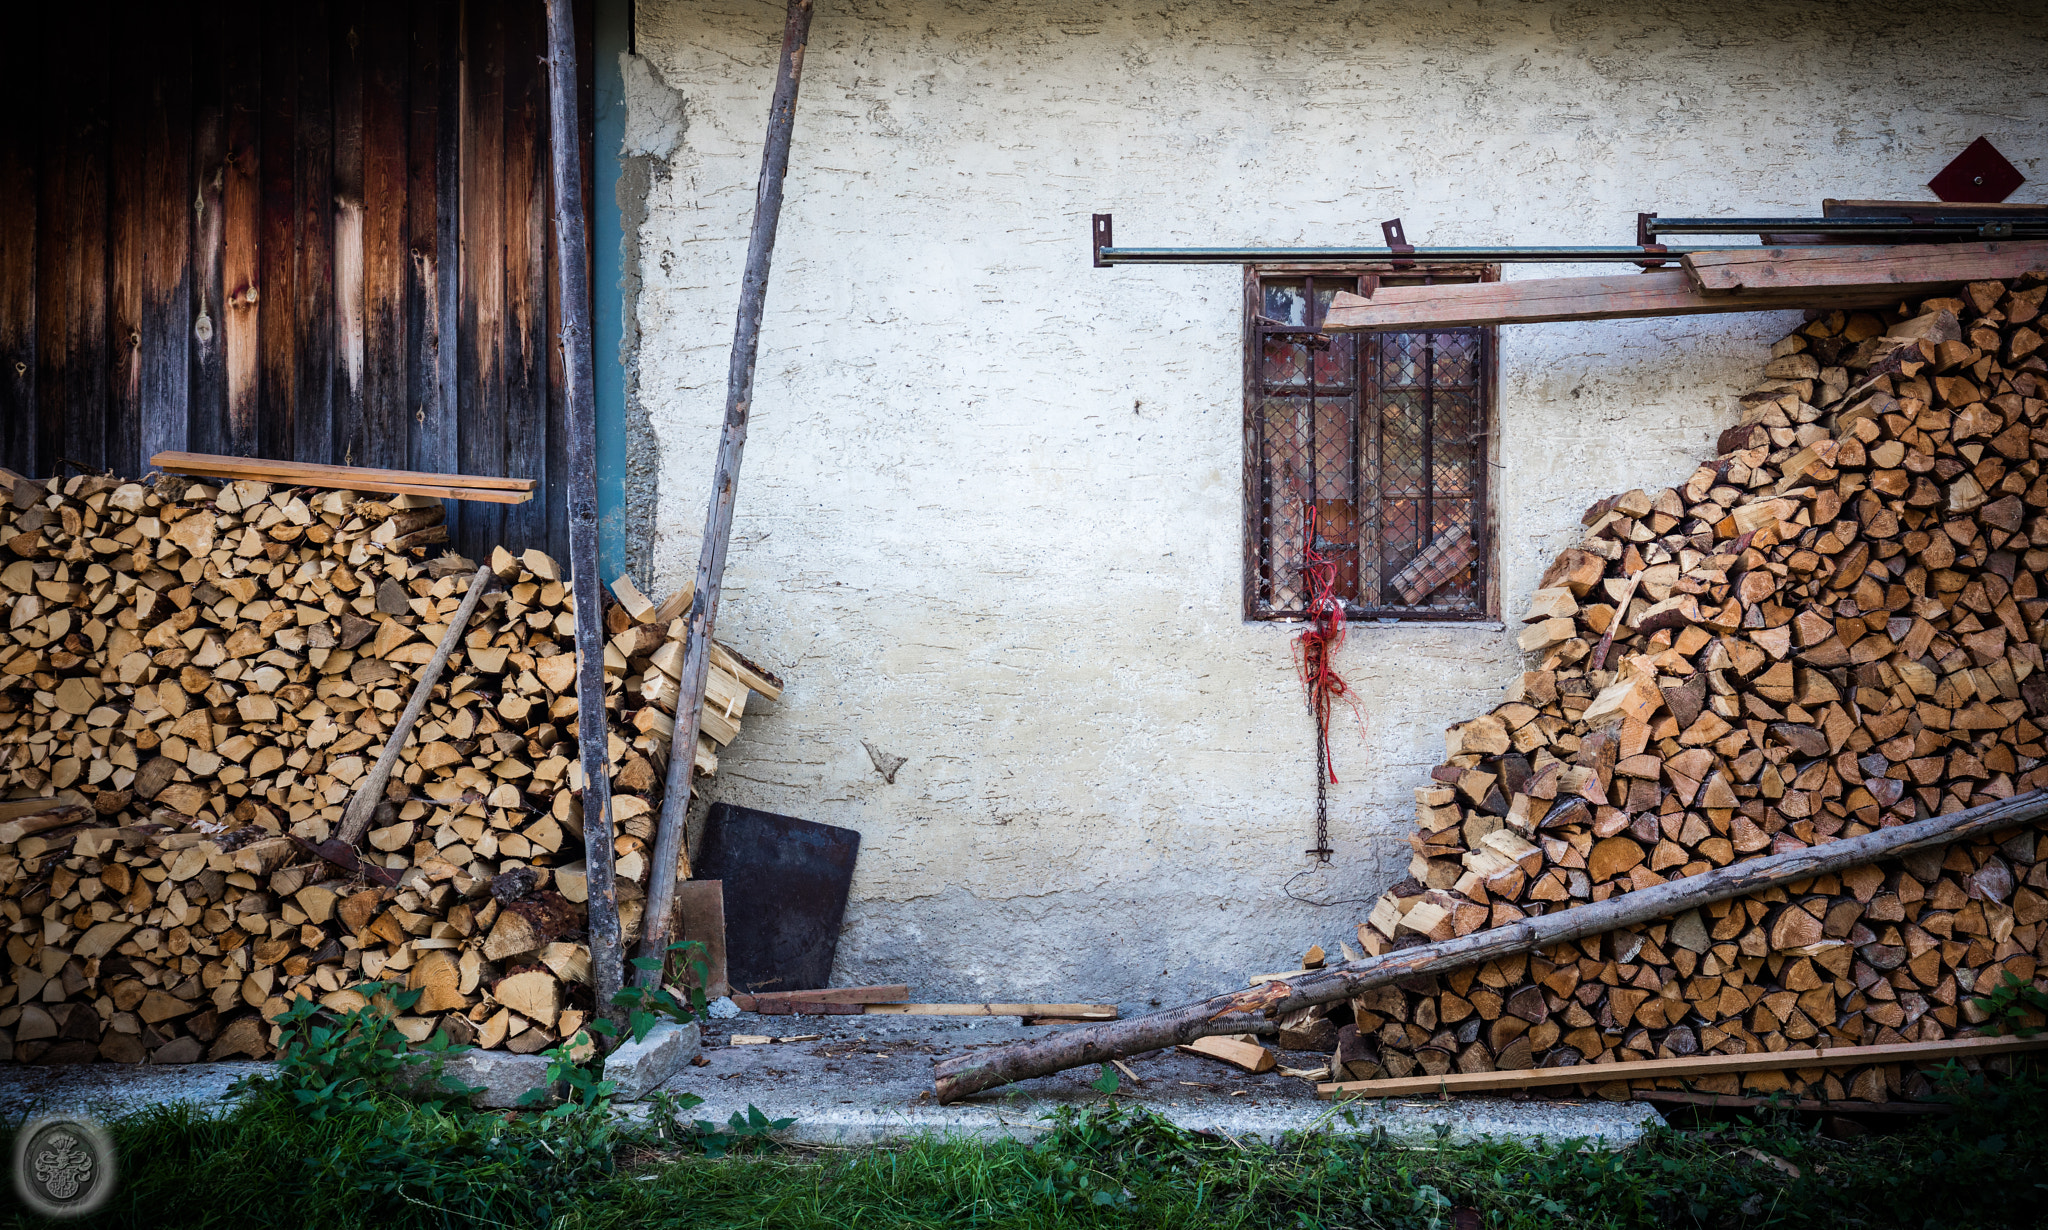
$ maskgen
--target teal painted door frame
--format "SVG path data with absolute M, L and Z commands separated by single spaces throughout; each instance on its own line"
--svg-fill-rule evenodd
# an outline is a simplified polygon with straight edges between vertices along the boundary
M 593 348 L 595 363 L 597 485 L 600 516 L 599 559 L 601 575 L 608 582 L 627 571 L 625 478 L 628 464 L 625 398 L 623 224 L 617 193 L 622 169 L 625 103 L 620 57 L 630 51 L 632 0 L 594 0 L 594 198 L 589 204 L 595 262 L 593 273 Z

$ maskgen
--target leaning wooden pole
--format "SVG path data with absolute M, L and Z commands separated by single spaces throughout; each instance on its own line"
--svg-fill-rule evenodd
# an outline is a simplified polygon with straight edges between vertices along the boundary
M 727 402 L 687 624 L 686 648 L 676 706 L 673 736 L 647 894 L 642 957 L 661 960 L 671 939 L 677 882 L 685 854 L 684 835 L 714 628 L 735 505 L 737 480 L 747 431 L 759 334 L 787 167 L 799 85 L 812 12 L 812 0 L 789 0 L 729 367 Z M 639 981 L 652 982 L 659 972 L 642 970 Z
M 2048 814 L 2048 791 L 2036 790 L 1991 804 L 1871 832 L 1844 840 L 1735 863 L 1726 867 L 1443 942 L 1412 947 L 1124 1021 L 1068 1030 L 1040 1039 L 941 1060 L 935 1064 L 935 1096 L 943 1104 L 1010 1082 L 1244 1029 L 1251 1015 L 1276 1016 L 1299 1008 L 1341 999 L 1409 977 L 1443 973 L 1675 914 L 1718 901 L 2015 826 Z
M 624 958 L 615 882 L 608 755 L 609 727 L 605 704 L 603 598 L 599 573 L 595 388 L 586 212 L 581 175 L 576 44 L 572 0 L 547 0 L 551 163 L 564 372 L 569 550 L 577 658 L 577 732 L 583 781 L 582 816 L 587 882 L 588 935 L 597 1012 L 616 1020 L 612 997 L 621 989 Z

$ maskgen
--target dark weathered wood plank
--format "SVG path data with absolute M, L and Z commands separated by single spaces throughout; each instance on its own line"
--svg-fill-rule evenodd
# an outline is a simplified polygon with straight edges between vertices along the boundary
M 334 111 L 333 198 L 334 202 L 333 371 L 333 431 L 330 460 L 359 463 L 367 446 L 364 416 L 366 350 L 364 140 L 364 17 L 360 0 L 335 0 L 332 27 Z
M 565 476 L 569 473 L 567 423 L 567 374 L 561 346 L 550 345 L 548 375 L 550 401 L 548 475 Z M 587 222 L 595 191 L 594 164 L 595 70 L 577 73 L 577 121 L 572 129 L 577 133 L 580 177 Z M 550 338 L 559 337 L 563 319 L 562 286 L 556 263 L 562 258 L 558 233 L 553 227 L 548 228 Z M 581 66 L 595 65 L 595 3 L 587 1 L 575 4 L 576 63 Z M 555 499 L 544 501 L 549 517 L 547 533 L 551 551 L 567 552 L 569 537 L 569 513 L 567 500 Z M 582 226 L 586 287 L 595 271 L 594 225 Z M 554 211 L 554 191 L 550 180 L 548 210 Z M 594 314 L 596 301 L 593 293 L 589 303 Z M 552 119 L 548 139 L 553 142 Z M 617 363 L 616 354 L 606 361 Z
M 192 4 L 187 0 L 164 0 L 149 10 L 146 37 L 153 66 L 149 81 L 149 106 L 145 116 L 142 298 L 139 349 L 141 419 L 135 462 L 124 474 L 141 474 L 147 457 L 168 449 L 186 449 L 190 436 L 188 350 L 191 286 L 189 221 L 193 198 L 191 158 L 196 132 L 192 98 Z
M 230 0 L 222 25 L 225 144 L 222 202 L 223 303 L 220 331 L 225 361 L 225 414 L 219 449 L 237 455 L 255 455 L 259 446 L 260 367 L 259 302 L 263 292 L 260 247 L 262 205 L 259 176 L 262 80 L 261 6 L 251 0 Z
M 442 187 L 456 183 L 460 76 L 455 53 L 459 28 L 452 0 L 415 0 L 412 6 L 409 40 L 409 131 L 407 201 L 410 242 L 406 301 L 408 373 L 407 465 L 415 469 L 445 472 L 455 470 L 454 389 L 455 350 L 452 330 L 459 266 L 455 245 L 457 194 Z M 451 537 L 458 534 L 456 510 L 450 510 Z
M 39 53 L 32 69 L 38 78 L 34 106 L 26 113 L 39 129 L 36 214 L 38 221 L 34 281 L 35 354 L 33 439 L 25 468 L 36 474 L 54 474 L 63 444 L 63 422 L 69 390 L 65 381 L 65 357 L 69 353 L 71 306 L 64 289 L 73 247 L 71 167 L 69 161 L 73 104 L 69 65 Z M 35 11 L 41 28 L 34 44 L 40 49 L 72 36 L 69 12 L 44 5 Z
M 219 0 L 196 0 L 192 15 L 192 71 L 191 198 L 183 205 L 190 235 L 186 334 L 189 372 L 186 448 L 208 452 L 226 452 L 227 390 L 224 263 L 227 136 L 224 55 L 224 10 Z
M 504 163 L 504 13 L 501 5 L 477 4 L 465 9 L 462 206 L 463 216 L 458 424 L 457 450 L 460 468 L 467 473 L 505 473 L 505 302 L 503 205 Z M 464 510 L 458 550 L 474 559 L 503 540 L 503 516 L 495 509 Z
M 405 465 L 407 436 L 405 414 L 408 369 L 406 312 L 407 142 L 408 15 L 405 0 L 370 0 L 361 6 L 364 72 L 362 98 L 364 217 L 362 258 L 365 320 L 364 378 L 360 417 L 362 439 L 352 456 L 357 464 L 392 468 Z
M 537 476 L 545 482 L 549 408 L 546 372 L 552 341 L 547 335 L 546 147 L 547 81 L 541 58 L 545 51 L 545 16 L 539 4 L 522 3 L 505 5 L 503 202 L 505 327 L 504 464 L 506 472 Z M 512 550 L 546 546 L 547 500 L 506 511 L 504 539 Z
M 0 105 L 16 121 L 0 126 L 0 464 L 27 474 L 39 473 L 35 448 L 37 230 L 39 181 L 38 148 L 44 126 L 37 120 L 40 77 L 37 61 L 37 21 L 23 22 L 31 37 L 0 41 Z
M 111 31 L 109 97 L 108 245 L 105 269 L 108 340 L 104 373 L 108 414 L 100 442 L 101 464 L 124 476 L 139 472 L 142 407 L 141 362 L 145 130 L 151 106 L 150 79 L 159 69 L 143 23 L 134 16 L 114 22 Z
M 73 47 L 98 49 L 98 53 L 81 56 L 70 68 L 70 88 L 74 102 L 67 160 L 72 187 L 70 212 L 65 225 L 72 238 L 65 286 L 71 315 L 64 366 L 66 415 L 62 427 L 62 456 L 80 465 L 103 468 L 109 424 L 107 373 L 109 365 L 107 318 L 108 296 L 107 270 L 111 62 L 105 51 L 110 44 L 111 17 L 103 7 L 80 6 L 71 10 Z
M 335 166 L 333 67 L 335 55 L 327 0 L 306 0 L 293 6 L 298 64 L 294 163 L 294 297 L 288 309 L 295 339 L 293 396 L 295 428 L 291 451 L 266 454 L 322 462 L 335 459 L 334 390 L 335 300 L 334 284 Z
M 260 348 L 255 444 L 259 456 L 294 457 L 298 430 L 298 330 L 295 313 L 298 256 L 297 125 L 300 48 L 294 4 L 270 4 L 263 12 L 260 81 L 258 273 L 259 298 L 254 308 Z

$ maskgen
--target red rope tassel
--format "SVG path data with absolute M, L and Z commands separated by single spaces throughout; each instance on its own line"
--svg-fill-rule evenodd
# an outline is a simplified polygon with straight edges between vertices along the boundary
M 1292 647 L 1297 670 L 1316 722 L 1318 805 L 1317 847 L 1310 852 L 1326 863 L 1331 853 L 1328 843 L 1326 785 L 1337 783 L 1329 740 L 1330 718 L 1333 698 L 1342 698 L 1350 705 L 1364 735 L 1364 722 L 1355 697 L 1335 668 L 1334 657 L 1344 640 L 1346 624 L 1343 601 L 1336 595 L 1338 561 L 1317 546 L 1317 510 L 1311 505 L 1306 510 L 1303 579 L 1308 594 L 1306 627 L 1294 638 Z

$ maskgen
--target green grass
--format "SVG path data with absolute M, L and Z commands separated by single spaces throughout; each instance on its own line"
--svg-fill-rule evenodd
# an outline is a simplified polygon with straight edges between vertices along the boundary
M 1909 1132 L 1839 1141 L 1769 1113 L 1698 1132 L 1661 1131 L 1622 1153 L 1495 1143 L 1409 1150 L 1367 1136 L 1319 1134 L 1272 1147 L 1187 1132 L 1106 1099 L 1101 1110 L 1067 1118 L 1039 1144 L 934 1141 L 870 1149 L 798 1150 L 745 1142 L 739 1155 L 709 1160 L 684 1136 L 617 1127 L 600 1112 L 511 1116 L 427 1108 L 384 1097 L 357 1099 L 356 1109 L 315 1122 L 278 1095 L 260 1093 L 224 1118 L 161 1108 L 114 1122 L 125 1174 L 112 1206 L 84 1225 L 134 1227 L 425 1227 L 485 1225 L 573 1227 L 1177 1227 L 1510 1227 L 2034 1227 L 2048 1222 L 2048 1083 L 2027 1074 L 1994 1084 L 1955 1083 L 1956 1115 L 1915 1121 Z

